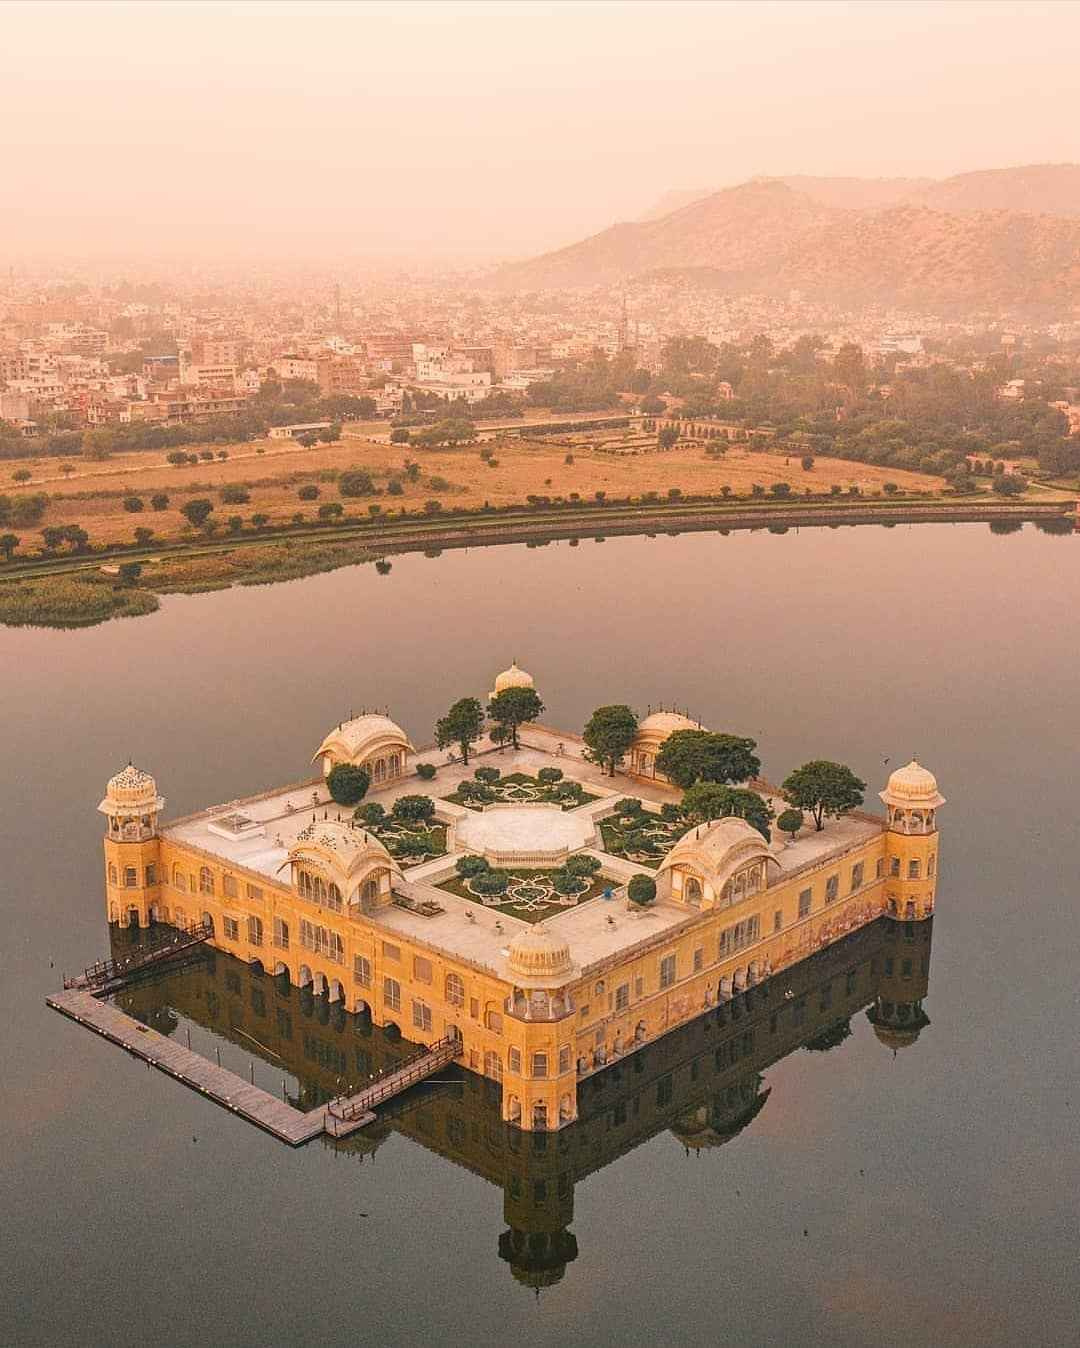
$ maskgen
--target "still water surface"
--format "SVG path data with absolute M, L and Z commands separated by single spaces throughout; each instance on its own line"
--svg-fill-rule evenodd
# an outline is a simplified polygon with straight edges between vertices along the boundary
M 75 633 L 0 629 L 3 761 L 0 986 L 0 1197 L 5 1341 L 21 1344 L 229 1344 L 446 1343 L 1063 1344 L 1080 1338 L 1075 1271 L 1080 1238 L 1080 1080 L 1076 1042 L 1080 910 L 1075 879 L 1080 539 L 956 525 L 626 539 L 397 558 L 389 577 L 361 567 L 274 587 L 167 599 L 158 615 Z M 646 1070 L 601 1086 L 577 1128 L 514 1153 L 483 1087 L 470 1078 L 427 1092 L 362 1148 L 288 1150 L 44 1008 L 61 974 L 105 953 L 98 804 L 106 778 L 131 757 L 156 775 L 170 816 L 301 776 L 326 727 L 360 706 L 386 705 L 420 743 L 451 699 L 484 690 L 513 656 L 535 675 L 552 724 L 578 728 L 597 702 L 680 703 L 710 726 L 755 735 L 770 778 L 813 756 L 844 759 L 877 790 L 892 766 L 917 752 L 944 789 L 942 867 L 923 1033 L 894 1056 L 858 1008 L 849 1038 L 824 1053 L 770 1040 L 767 1006 L 743 1027 L 693 1028 L 650 1049 Z M 273 986 L 220 955 L 207 967 L 140 991 L 136 1008 L 243 1070 L 252 1059 L 238 1027 L 283 1054 L 256 1067 L 296 1091 L 330 1090 L 343 1053 L 386 1054 L 382 1040 L 290 998 L 293 1049 L 269 1038 L 262 1022 L 280 1026 Z M 839 1007 L 865 1008 L 903 939 L 877 928 L 805 975 L 810 1035 Z M 929 962 L 929 928 L 912 951 L 916 970 Z

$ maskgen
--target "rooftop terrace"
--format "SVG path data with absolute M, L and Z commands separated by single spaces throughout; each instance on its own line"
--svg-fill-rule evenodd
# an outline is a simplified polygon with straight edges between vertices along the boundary
M 469 850 L 481 850 L 484 840 L 522 851 L 533 842 L 538 853 L 559 846 L 587 851 L 602 860 L 604 873 L 620 885 L 644 867 L 603 852 L 595 824 L 617 799 L 630 795 L 652 805 L 678 801 L 681 793 L 658 782 L 644 782 L 621 773 L 611 778 L 583 759 L 581 739 L 537 726 L 525 727 L 520 750 L 496 749 L 486 740 L 467 769 L 434 749 L 418 752 L 414 761 L 436 763 L 439 774 L 430 782 L 410 774 L 387 787 L 371 790 L 364 800 L 381 803 L 388 812 L 401 794 L 428 794 L 436 800 L 439 816 L 452 824 L 465 820 L 461 838 Z M 353 812 L 332 802 L 321 776 L 243 800 L 224 803 L 166 825 L 163 836 L 274 881 L 289 883 L 288 851 L 313 817 L 348 820 Z M 453 871 L 453 860 L 463 847 L 452 842 L 448 853 L 411 868 L 395 889 L 416 901 L 435 899 L 445 911 L 432 918 L 396 905 L 364 917 L 378 927 L 448 954 L 514 982 L 507 960 L 509 941 L 530 924 L 433 886 Z M 565 981 L 572 981 L 584 971 L 693 921 L 694 914 L 678 904 L 660 901 L 641 912 L 627 910 L 626 905 L 596 898 L 543 919 L 541 925 L 567 940 L 576 969 Z M 553 808 L 527 805 L 518 810 L 504 806 L 483 814 L 445 800 L 480 765 L 498 766 L 504 776 L 516 771 L 532 776 L 543 766 L 561 767 L 567 779 L 579 780 L 597 800 L 564 814 Z M 865 843 L 882 829 L 880 819 L 857 811 L 827 824 L 824 831 L 805 830 L 794 843 L 774 830 L 771 848 L 785 878 Z M 758 784 L 777 812 L 784 807 L 775 792 Z

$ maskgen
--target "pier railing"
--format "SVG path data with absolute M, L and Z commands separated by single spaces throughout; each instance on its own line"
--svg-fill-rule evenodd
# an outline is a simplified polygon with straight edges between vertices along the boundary
M 338 1097 L 330 1101 L 326 1107 L 328 1133 L 333 1131 L 330 1120 L 348 1123 L 369 1112 L 373 1107 L 421 1082 L 441 1067 L 450 1063 L 462 1053 L 462 1041 L 458 1036 L 450 1035 L 408 1057 L 379 1076 L 369 1085 L 354 1095 Z
M 169 960 L 208 940 L 213 934 L 213 924 L 197 921 L 152 944 L 136 946 L 128 954 L 97 962 L 84 970 L 83 974 L 72 978 L 64 977 L 64 988 L 85 990 L 99 996 L 114 990 L 141 971 Z

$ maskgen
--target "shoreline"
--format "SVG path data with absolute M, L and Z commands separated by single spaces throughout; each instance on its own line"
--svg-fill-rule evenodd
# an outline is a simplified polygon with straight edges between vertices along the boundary
M 79 554 L 10 564 L 0 569 L 0 625 L 89 626 L 116 616 L 136 616 L 155 611 L 161 593 L 195 593 L 247 584 L 273 584 L 346 566 L 380 561 L 388 556 L 478 546 L 641 535 L 813 527 L 823 528 L 930 523 L 1017 523 L 1045 520 L 1080 523 L 1076 502 L 910 501 L 763 502 L 682 501 L 643 504 L 519 509 L 397 520 L 364 520 L 349 524 L 275 530 L 234 538 L 212 539 L 198 538 L 150 548 L 115 548 L 88 556 Z M 41 603 L 35 606 L 32 593 L 14 618 L 4 611 L 7 585 L 41 581 Z M 51 580 L 85 592 L 85 612 L 69 594 L 59 609 L 44 592 Z M 146 568 L 136 582 L 121 586 L 103 568 L 134 562 Z M 245 551 L 254 562 L 250 571 L 244 572 Z M 182 574 L 185 561 L 193 563 L 191 576 Z

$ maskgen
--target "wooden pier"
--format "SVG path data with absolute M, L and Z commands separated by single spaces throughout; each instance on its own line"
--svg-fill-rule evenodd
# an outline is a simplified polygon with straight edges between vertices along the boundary
M 388 1072 L 374 1080 L 370 1085 L 354 1095 L 335 1098 L 325 1107 L 325 1131 L 335 1137 L 345 1136 L 363 1126 L 374 1116 L 371 1112 L 373 1107 L 388 1100 L 425 1080 L 441 1068 L 453 1062 L 462 1052 L 461 1040 L 454 1035 L 420 1050 Z
M 327 1106 L 304 1113 L 130 1017 L 85 989 L 69 988 L 46 998 L 49 1006 L 222 1106 L 290 1145 L 299 1146 L 326 1131 Z M 352 1115 L 344 1126 L 334 1128 L 334 1136 L 342 1136 L 372 1122 L 376 1115 L 363 1109 Z

